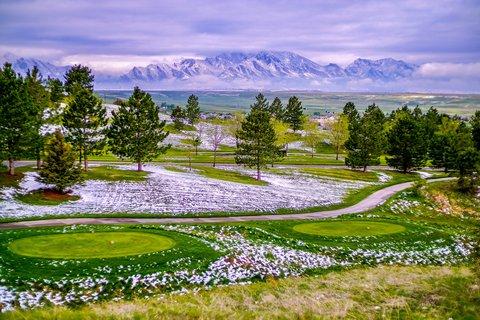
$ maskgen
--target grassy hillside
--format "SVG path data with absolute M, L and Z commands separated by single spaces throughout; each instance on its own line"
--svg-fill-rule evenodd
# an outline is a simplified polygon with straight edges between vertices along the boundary
M 333 272 L 315 277 L 300 277 L 277 280 L 269 279 L 265 282 L 242 286 L 219 287 L 211 290 L 185 294 L 170 294 L 152 298 L 148 300 L 140 299 L 96 304 L 75 309 L 58 307 L 29 311 L 17 311 L 4 314 L 3 319 L 60 319 L 64 320 L 75 319 L 238 319 L 336 319 L 340 318 L 363 319 L 478 319 L 480 315 L 480 292 L 478 280 L 466 266 L 452 267 L 447 266 L 433 267 L 391 266 L 381 267 Z

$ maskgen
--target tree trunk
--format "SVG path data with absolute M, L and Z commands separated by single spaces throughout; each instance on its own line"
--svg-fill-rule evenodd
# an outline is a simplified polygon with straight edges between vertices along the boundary
M 216 165 L 216 149 L 214 149 L 214 154 L 213 167 L 217 166 Z
M 12 176 L 15 174 L 15 169 L 14 160 L 13 158 L 9 158 L 8 160 L 9 164 L 9 169 L 8 174 Z
M 137 171 L 143 171 L 143 169 L 142 162 L 140 161 L 138 162 L 137 163 Z
M 88 160 L 86 154 L 84 154 L 84 160 L 83 158 L 84 166 L 84 171 L 87 172 L 88 170 Z
M 260 168 L 261 167 L 257 166 L 257 180 L 260 180 L 261 178 Z
M 366 172 L 367 166 L 368 165 L 364 165 L 363 168 L 363 172 Z
M 195 156 L 198 156 L 198 146 L 195 146 Z
M 339 148 L 336 148 L 336 160 L 339 160 Z
M 42 165 L 42 161 L 39 157 L 38 159 L 37 157 L 36 164 L 37 169 L 40 169 Z

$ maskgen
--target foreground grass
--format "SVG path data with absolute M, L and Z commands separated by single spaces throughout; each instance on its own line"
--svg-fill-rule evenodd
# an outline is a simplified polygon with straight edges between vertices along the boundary
M 18 200 L 24 203 L 34 205 L 57 205 L 71 201 L 75 201 L 81 198 L 77 195 L 61 194 L 51 190 L 40 189 L 42 190 L 38 190 L 25 194 L 18 194 L 14 197 Z
M 148 175 L 148 172 L 142 171 L 141 172 L 132 170 L 125 170 L 117 169 L 113 167 L 109 166 L 95 166 L 97 167 L 92 167 L 84 174 L 86 180 L 93 180 L 116 181 L 145 181 Z
M 36 310 L 8 312 L 3 315 L 4 319 L 179 319 L 335 319 L 342 318 L 365 319 L 478 319 L 480 315 L 480 292 L 477 279 L 467 267 L 443 267 L 379 266 L 381 267 L 333 272 L 316 277 L 300 277 L 277 280 L 272 278 L 265 282 L 242 286 L 234 286 L 215 288 L 209 291 L 203 291 L 181 295 L 171 294 L 147 300 L 122 301 L 96 304 L 75 309 L 56 307 Z

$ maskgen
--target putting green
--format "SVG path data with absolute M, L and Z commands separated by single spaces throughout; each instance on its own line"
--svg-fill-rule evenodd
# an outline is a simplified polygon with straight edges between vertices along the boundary
M 292 228 L 297 232 L 315 235 L 339 237 L 346 236 L 365 236 L 382 235 L 401 232 L 407 230 L 404 226 L 392 223 L 368 221 L 326 221 L 324 222 L 307 223 L 296 225 Z
M 34 257 L 45 258 L 80 259 L 89 258 L 109 258 L 150 253 L 165 250 L 171 248 L 175 245 L 175 241 L 170 238 L 152 233 L 132 232 L 101 232 L 97 233 L 80 233 L 56 234 L 28 237 L 19 239 L 12 242 L 8 246 L 10 250 L 19 255 Z

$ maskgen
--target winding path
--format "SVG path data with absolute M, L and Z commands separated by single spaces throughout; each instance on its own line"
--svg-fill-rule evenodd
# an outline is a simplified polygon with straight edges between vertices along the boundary
M 181 218 L 183 217 L 161 218 L 97 218 L 93 217 L 89 218 L 66 218 L 39 220 L 12 222 L 0 224 L 0 229 L 12 229 L 38 227 L 63 226 L 81 224 L 162 224 L 189 223 L 207 223 L 230 222 L 263 221 L 295 220 L 318 219 L 337 217 L 344 214 L 365 212 L 382 204 L 389 198 L 398 192 L 402 191 L 413 186 L 413 182 L 406 182 L 387 187 L 377 191 L 367 197 L 356 204 L 345 208 L 310 213 L 294 214 L 277 214 L 261 215 L 239 216 L 215 217 Z M 453 178 L 441 178 L 437 179 L 426 180 L 428 183 L 449 180 Z

